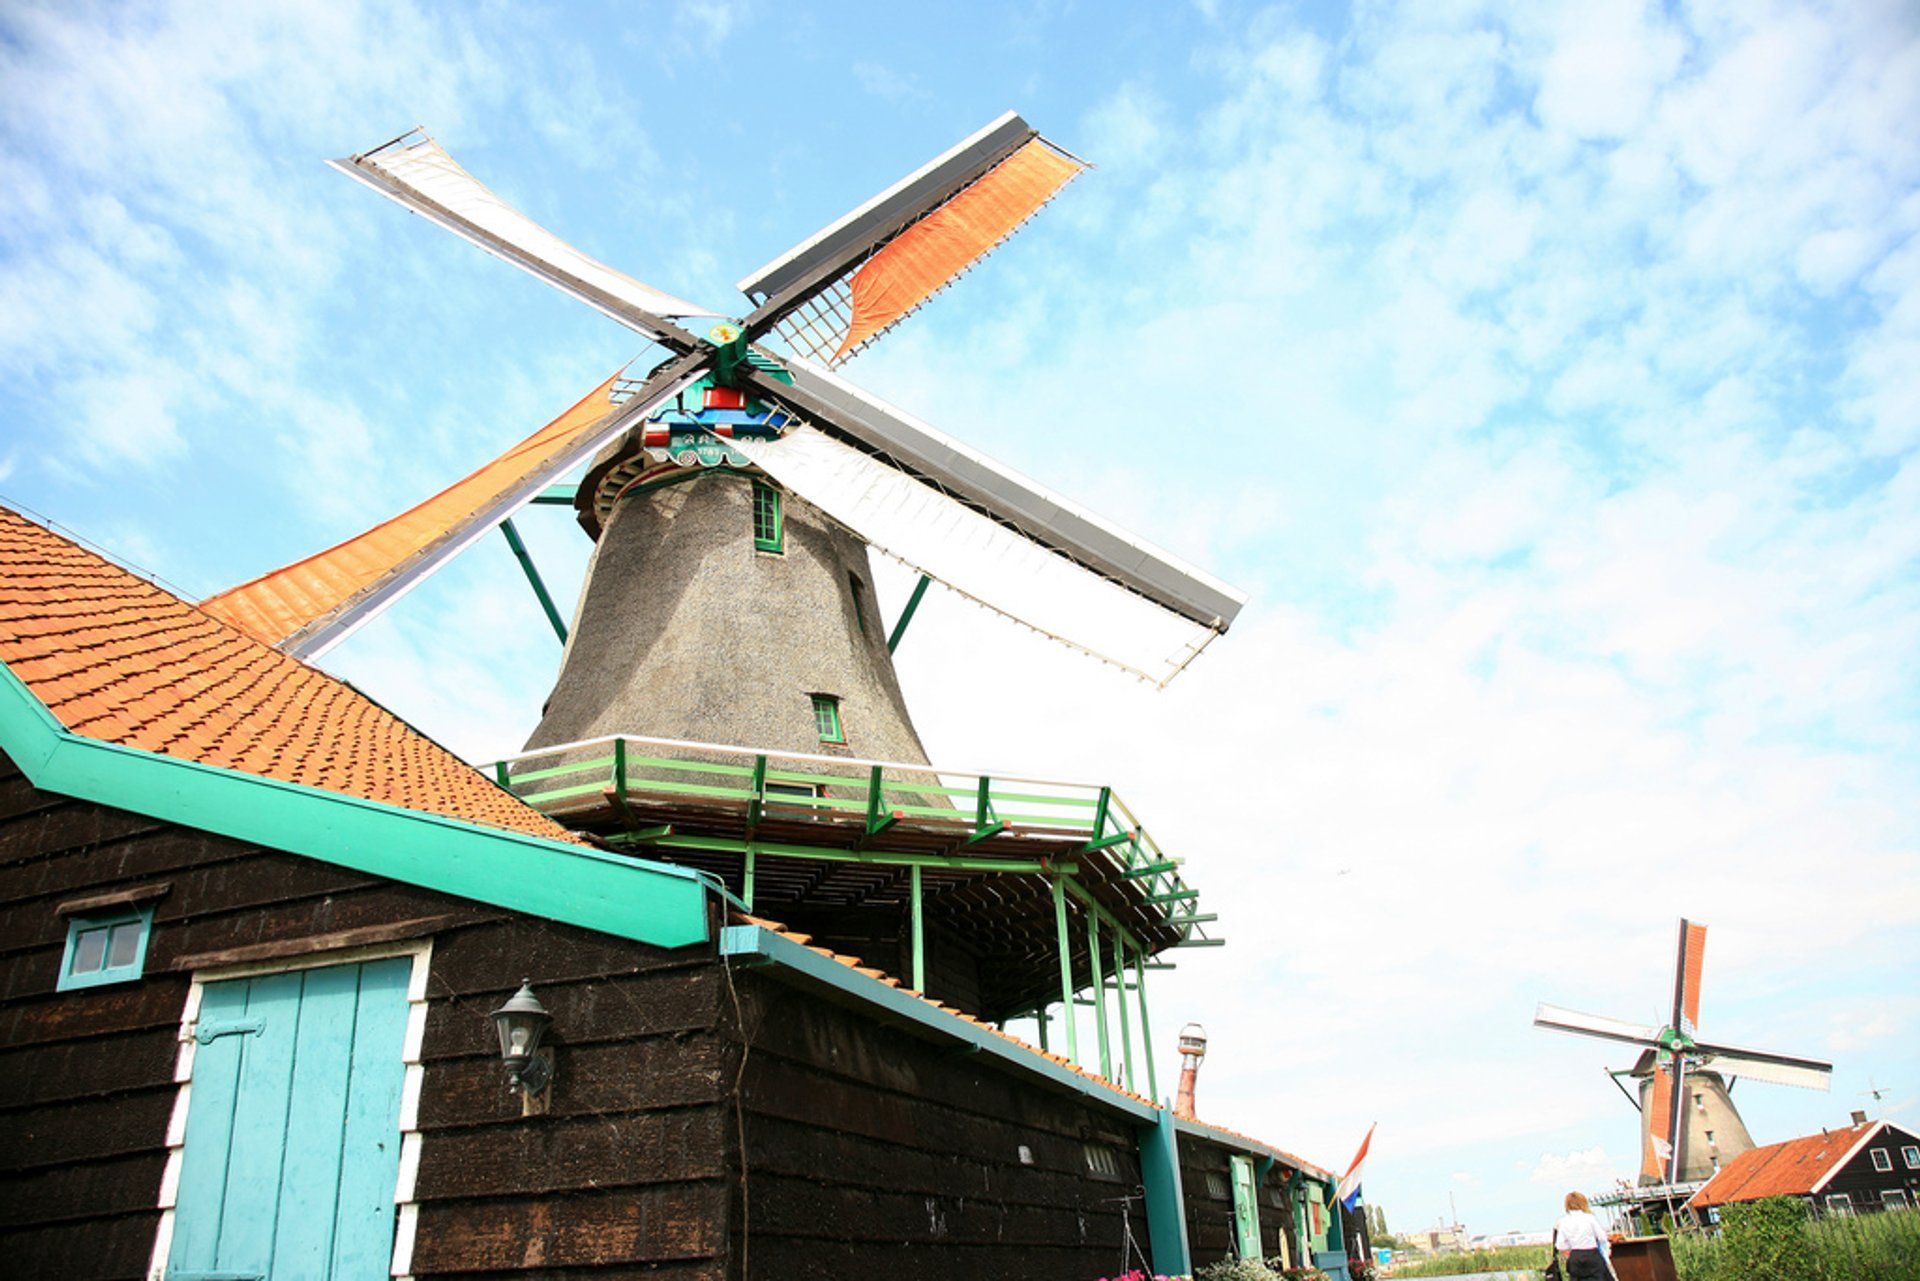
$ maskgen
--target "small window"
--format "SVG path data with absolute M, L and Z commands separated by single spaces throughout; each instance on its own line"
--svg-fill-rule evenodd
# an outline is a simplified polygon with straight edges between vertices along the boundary
M 1883 1208 L 1889 1210 L 1910 1208 L 1910 1203 L 1906 1192 L 1900 1188 L 1881 1191 L 1881 1199 Z
M 1210 1197 L 1225 1200 L 1230 1196 L 1230 1187 L 1225 1174 L 1214 1170 L 1207 1170 L 1205 1174 L 1207 1192 Z
M 779 491 L 762 481 L 752 481 L 753 501 L 754 544 L 756 550 L 774 553 L 783 553 L 783 526 L 781 496 Z
M 1849 1215 L 1852 1211 L 1850 1196 L 1846 1194 L 1828 1194 L 1825 1199 L 1826 1211 L 1832 1215 Z
M 1920 1169 L 1920 1146 L 1909 1145 L 1901 1147 L 1902 1159 L 1905 1167 L 1909 1169 Z
M 142 975 L 154 908 L 150 906 L 74 916 L 71 921 L 57 989 L 61 991 L 135 980 Z
M 1094 1176 L 1104 1178 L 1119 1179 L 1120 1173 L 1117 1155 L 1111 1147 L 1095 1143 L 1084 1143 L 1083 1148 L 1087 1170 Z
M 857 632 L 863 637 L 866 633 L 863 598 L 863 584 L 858 576 L 849 571 L 848 578 Z
M 1886 1149 L 1876 1148 L 1869 1151 L 1874 1170 L 1881 1172 L 1889 1172 L 1894 1168 L 1890 1152 Z
M 814 693 L 811 697 L 818 735 L 821 741 L 827 743 L 845 743 L 845 736 L 840 714 L 839 700 L 836 696 Z

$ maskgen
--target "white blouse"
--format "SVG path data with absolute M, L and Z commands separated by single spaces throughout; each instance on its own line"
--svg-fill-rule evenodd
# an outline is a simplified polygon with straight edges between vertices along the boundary
M 1607 1251 L 1607 1237 L 1595 1217 L 1587 1211 L 1574 1210 L 1566 1213 L 1557 1223 L 1555 1229 L 1555 1243 L 1558 1250 L 1600 1249 L 1604 1255 Z

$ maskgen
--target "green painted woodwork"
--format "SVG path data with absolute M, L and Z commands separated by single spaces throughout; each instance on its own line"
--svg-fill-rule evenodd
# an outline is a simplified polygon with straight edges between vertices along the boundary
M 559 505 L 572 506 L 576 501 L 577 485 L 561 484 L 546 487 L 530 501 L 537 505 Z
M 1121 1049 L 1122 1081 L 1126 1088 L 1137 1090 L 1135 1076 L 1131 1034 L 1131 1024 L 1126 977 L 1126 945 L 1116 932 L 1113 942 L 1113 965 Z
M 774 963 L 802 980 L 854 997 L 881 1017 L 918 1028 L 968 1049 L 991 1056 L 1014 1069 L 1038 1077 L 1123 1114 L 1139 1125 L 1152 1128 L 1161 1110 L 1036 1053 L 1029 1048 L 945 1010 L 920 997 L 859 972 L 775 932 L 753 925 L 722 927 L 718 947 L 723 958 Z
M 811 698 L 819 738 L 824 743 L 845 743 L 845 734 L 841 719 L 839 700 L 836 696 L 824 694 L 812 694 Z
M 1178 1125 L 1170 1109 L 1159 1108 L 1149 1124 L 1139 1128 L 1139 1151 L 1154 1271 L 1164 1276 L 1187 1276 L 1193 1272 L 1178 1151 Z
M 1155 1044 L 1151 1032 L 1147 1001 L 1144 956 L 1143 952 L 1135 951 L 1136 992 L 1147 1081 L 1147 1097 L 1156 1100 L 1160 1098 L 1154 1064 L 1155 1058 L 1154 1052 Z
M 533 561 L 529 552 L 510 518 L 501 520 L 499 527 L 521 567 L 544 613 L 563 646 L 567 640 L 567 628 Z
M 672 834 L 653 836 L 638 832 L 610 834 L 602 839 L 617 845 L 646 843 L 668 849 L 742 853 L 753 855 L 901 867 L 919 867 L 972 872 L 1075 875 L 1079 870 L 1078 864 L 1043 864 L 1039 861 L 985 858 L 934 854 L 913 854 L 874 850 L 858 850 L 734 838 Z
M 1089 912 L 1087 919 L 1089 963 L 1094 1000 L 1096 1040 L 1100 1075 L 1110 1081 L 1113 1077 L 1110 1056 L 1106 992 L 1103 974 L 1105 967 L 1099 940 L 1100 913 Z
M 888 637 L 887 647 L 890 654 L 895 652 L 923 598 L 931 581 L 930 575 L 922 574 Z
M 915 864 L 910 867 L 912 972 L 912 987 L 917 992 L 926 993 L 925 970 L 923 906 L 923 869 L 921 865 Z
M 1263 1256 L 1260 1232 L 1253 1158 L 1240 1154 L 1232 1154 L 1230 1160 L 1235 1229 L 1235 1243 L 1238 1255 L 1242 1259 L 1260 1260 Z
M 744 853 L 743 864 L 743 897 L 747 911 L 752 912 L 754 903 L 757 856 L 754 851 L 749 850 Z
M 1148 904 L 1159 904 L 1196 899 L 1199 891 L 1189 889 L 1147 896 L 1143 901 Z
M 1158 876 L 1168 872 L 1176 871 L 1184 860 L 1161 860 L 1125 870 L 1122 874 L 1125 878 L 1134 879 Z
M 707 939 L 707 882 L 691 871 L 307 787 L 111 744 L 69 733 L 8 667 L 0 663 L 0 745 L 37 788 L 490 904 L 664 947 L 684 946 Z
M 1056 949 L 1060 965 L 1062 1013 L 1067 1037 L 1067 1057 L 1072 1063 L 1080 1064 L 1077 1031 L 1077 1017 L 1074 1010 L 1075 987 L 1071 965 L 1066 898 L 1067 880 L 1062 876 L 1054 876 L 1051 885 L 1056 922 Z

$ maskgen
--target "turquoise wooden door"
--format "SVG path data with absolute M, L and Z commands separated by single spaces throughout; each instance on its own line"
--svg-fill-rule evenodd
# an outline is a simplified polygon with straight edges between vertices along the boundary
M 400 1141 L 398 1126 L 411 957 L 209 983 L 203 991 L 167 1281 L 356 1281 L 386 1278 L 391 1257 Z

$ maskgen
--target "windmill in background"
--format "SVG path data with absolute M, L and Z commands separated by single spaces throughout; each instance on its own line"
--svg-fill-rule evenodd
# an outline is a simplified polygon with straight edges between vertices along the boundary
M 1640 1025 L 1540 1003 L 1537 1008 L 1534 1025 L 1644 1047 L 1636 1065 L 1625 1073 L 1640 1080 L 1642 1186 L 1704 1181 L 1724 1161 L 1755 1146 L 1730 1097 L 1729 1076 L 1820 1090 L 1829 1089 L 1832 1064 L 1810 1059 L 1707 1042 L 1697 1038 L 1706 925 L 1680 920 L 1670 1017 L 1664 1026 Z

